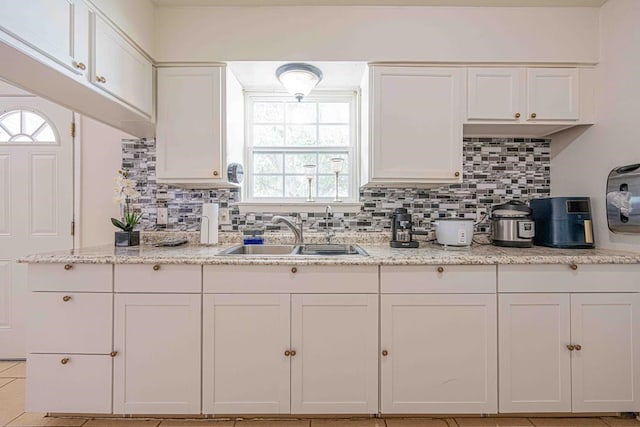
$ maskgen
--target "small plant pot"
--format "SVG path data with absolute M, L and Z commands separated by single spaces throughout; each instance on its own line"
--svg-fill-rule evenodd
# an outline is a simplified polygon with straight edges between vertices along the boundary
M 140 231 L 134 231 L 129 232 L 121 231 L 115 231 L 115 247 L 121 247 L 138 246 L 140 243 Z

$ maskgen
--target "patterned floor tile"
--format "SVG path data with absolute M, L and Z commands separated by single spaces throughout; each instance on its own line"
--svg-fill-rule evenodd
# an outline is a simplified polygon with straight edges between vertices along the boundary
M 7 425 L 10 427 L 74 427 L 81 426 L 88 420 L 83 418 L 69 418 L 47 417 L 42 413 L 24 413 Z
M 526 418 L 508 418 L 490 417 L 488 418 L 456 418 L 456 421 L 460 427 L 507 427 L 530 426 L 534 425 Z

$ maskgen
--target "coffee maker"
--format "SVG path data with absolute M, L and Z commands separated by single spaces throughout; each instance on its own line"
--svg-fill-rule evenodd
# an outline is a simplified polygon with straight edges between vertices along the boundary
M 392 239 L 389 245 L 394 248 L 418 248 L 418 242 L 411 239 L 413 235 L 411 214 L 408 214 L 406 208 L 396 208 L 392 217 Z

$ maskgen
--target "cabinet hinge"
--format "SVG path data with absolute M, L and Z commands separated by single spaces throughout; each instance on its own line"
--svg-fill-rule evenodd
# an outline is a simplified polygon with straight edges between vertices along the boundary
M 72 137 L 75 137 L 76 130 L 76 126 L 75 122 L 71 122 L 70 127 L 70 132 Z
M 75 234 L 75 221 L 72 221 L 71 224 L 71 228 L 70 233 L 73 237 Z

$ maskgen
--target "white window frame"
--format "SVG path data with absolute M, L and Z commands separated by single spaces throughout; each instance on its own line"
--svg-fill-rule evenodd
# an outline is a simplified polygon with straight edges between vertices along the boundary
M 286 93 L 245 91 L 245 148 L 244 152 L 245 176 L 245 184 L 243 188 L 243 201 L 240 205 L 242 213 L 244 207 L 277 206 L 288 208 L 306 208 L 310 211 L 314 211 L 313 206 L 319 206 L 323 209 L 326 204 L 333 203 L 334 197 L 318 197 L 314 194 L 314 202 L 307 202 L 306 197 L 294 198 L 257 198 L 253 197 L 253 128 L 253 102 L 259 102 L 280 101 L 295 102 L 294 98 Z M 360 99 L 358 91 L 349 90 L 347 91 L 324 91 L 309 95 L 303 100 L 314 102 L 349 102 L 351 111 L 350 132 L 350 143 L 348 147 L 336 146 L 329 147 L 291 148 L 273 148 L 274 151 L 304 152 L 341 151 L 348 151 L 350 167 L 349 172 L 349 182 L 351 193 L 348 197 L 340 198 L 345 211 L 359 211 L 359 183 L 361 164 L 359 103 Z M 268 152 L 269 148 L 265 146 L 264 150 Z

